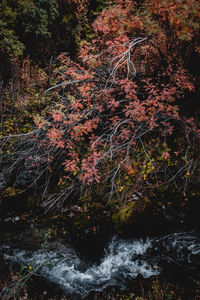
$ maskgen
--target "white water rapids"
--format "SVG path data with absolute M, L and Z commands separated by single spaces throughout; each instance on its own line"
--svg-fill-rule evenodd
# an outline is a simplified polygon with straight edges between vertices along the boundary
M 7 254 L 9 248 L 3 247 L 1 249 L 7 259 L 23 264 L 30 265 L 33 267 L 32 273 L 43 275 L 49 280 L 59 285 L 67 294 L 76 295 L 82 299 L 92 291 L 99 291 L 104 289 L 109 286 L 120 286 L 122 287 L 126 285 L 127 280 L 135 278 L 140 273 L 145 279 L 158 274 L 163 270 L 163 265 L 170 264 L 172 261 L 179 265 L 200 269 L 200 236 L 193 233 L 184 233 L 179 232 L 170 234 L 162 237 L 143 240 L 130 240 L 126 241 L 118 238 L 113 238 L 105 251 L 105 254 L 100 263 L 88 265 L 84 260 L 79 257 L 71 245 L 64 245 L 59 244 L 52 250 L 46 248 L 33 252 L 22 250 L 11 251 Z

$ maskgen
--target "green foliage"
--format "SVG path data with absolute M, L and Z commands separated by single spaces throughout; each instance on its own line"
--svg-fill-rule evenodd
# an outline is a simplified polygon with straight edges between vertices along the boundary
M 17 13 L 12 7 L 8 6 L 8 2 L 5 0 L 3 0 L 0 4 L 0 17 L 1 21 L 8 25 L 9 26 L 15 27 L 14 26 L 16 21 Z
M 69 1 L 47 0 L 39 0 L 33 1 L 23 0 L 9 1 L 3 0 L 0 5 L 0 49 L 3 49 L 7 56 L 14 58 L 20 57 L 24 53 L 41 64 L 47 64 L 52 56 L 57 56 L 62 51 L 67 51 L 74 55 L 77 47 L 80 42 L 81 35 L 87 36 L 91 31 L 91 27 L 86 16 L 87 12 L 87 1 Z
M 5 52 L 10 55 L 14 58 L 16 58 L 21 55 L 23 54 L 24 47 L 23 43 L 20 42 L 18 38 L 15 34 L 14 30 L 8 28 L 6 23 L 4 23 L 1 19 L 0 22 L 0 46 L 1 52 Z
M 118 212 L 112 215 L 112 219 L 114 223 L 114 224 L 118 226 L 127 224 L 130 220 L 133 215 L 133 214 L 135 210 L 136 202 L 128 202 L 128 203 L 124 205 L 120 208 L 119 208 Z
M 56 0 L 45 0 L 29 1 L 25 0 L 19 3 L 18 19 L 19 18 L 18 22 L 19 22 L 21 27 L 19 31 L 23 31 L 26 33 L 31 33 L 31 35 L 40 36 L 51 36 L 51 32 L 49 30 L 51 25 L 58 15 L 59 14 L 58 9 L 58 4 Z
M 22 54 L 24 49 L 24 46 L 22 42 L 20 42 L 19 38 L 16 34 L 14 29 L 15 29 L 16 20 L 17 16 L 17 12 L 9 6 L 8 5 L 6 0 L 3 0 L 0 4 L 0 48 L 1 52 L 3 52 L 13 56 L 15 58 Z

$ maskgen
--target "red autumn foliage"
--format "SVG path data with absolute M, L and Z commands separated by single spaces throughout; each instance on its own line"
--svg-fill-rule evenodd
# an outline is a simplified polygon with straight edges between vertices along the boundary
M 140 5 L 134 1 L 117 0 L 112 2 L 97 18 L 94 23 L 94 37 L 90 44 L 83 41 L 76 62 L 63 54 L 59 56 L 60 66 L 56 72 L 57 79 L 59 83 L 47 91 L 52 93 L 58 100 L 60 107 L 51 111 L 49 120 L 44 120 L 44 126 L 50 145 L 59 151 L 63 169 L 60 182 L 66 190 L 71 187 L 71 182 L 82 182 L 84 186 L 96 182 L 105 184 L 110 180 L 112 193 L 116 186 L 116 180 L 124 172 L 135 181 L 135 189 L 145 182 L 150 186 L 153 181 L 157 185 L 164 181 L 161 177 L 162 173 L 168 173 L 166 181 L 174 180 L 175 176 L 180 173 L 166 165 L 172 155 L 165 145 L 160 154 L 156 147 L 173 135 L 177 137 L 177 127 L 184 135 L 187 130 L 199 138 L 199 125 L 190 118 L 183 119 L 182 107 L 187 96 L 193 97 L 197 91 L 198 78 L 188 68 L 188 61 L 192 59 L 193 53 L 199 54 L 198 31 L 199 25 L 197 21 L 199 14 L 198 1 L 179 0 L 145 1 Z M 144 167 L 142 162 L 139 167 L 136 163 L 138 155 L 143 155 L 150 165 L 148 173 L 143 175 L 139 171 Z M 191 167 L 193 160 L 180 167 L 184 171 Z M 152 182 L 146 180 L 152 174 Z M 179 149 L 180 154 L 186 150 Z M 185 145 L 188 143 L 180 141 Z

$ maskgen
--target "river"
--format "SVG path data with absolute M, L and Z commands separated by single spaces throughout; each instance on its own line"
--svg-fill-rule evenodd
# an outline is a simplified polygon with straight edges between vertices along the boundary
M 65 240 L 54 241 L 44 247 L 32 250 L 21 247 L 17 248 L 1 243 L 1 254 L 6 262 L 13 262 L 23 265 L 28 265 L 30 269 L 30 273 L 40 275 L 44 277 L 49 281 L 57 285 L 68 295 L 72 295 L 74 298 L 83 299 L 93 291 L 101 291 L 109 287 L 118 287 L 125 288 L 128 281 L 137 277 L 140 273 L 143 278 L 148 278 L 159 274 L 171 272 L 177 270 L 181 274 L 183 271 L 189 279 L 195 281 L 200 279 L 200 236 L 194 232 L 184 232 L 179 231 L 162 236 L 150 238 L 124 240 L 114 236 L 106 246 L 102 258 L 95 263 L 87 259 L 73 247 L 73 243 Z

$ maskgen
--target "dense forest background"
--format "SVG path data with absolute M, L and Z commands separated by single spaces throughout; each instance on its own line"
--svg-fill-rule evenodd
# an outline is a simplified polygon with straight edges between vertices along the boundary
M 86 242 L 86 235 L 101 242 L 99 248 L 104 247 L 104 238 L 113 233 L 138 236 L 170 231 L 175 228 L 199 230 L 200 188 L 200 107 L 199 103 L 200 37 L 200 6 L 198 0 L 114 0 L 1 0 L 0 5 L 0 207 L 1 220 L 23 221 L 27 218 L 45 214 L 52 217 L 52 223 L 59 221 L 62 227 L 68 225 L 73 235 L 81 241 Z M 151 299 L 165 299 L 161 285 L 157 280 L 158 295 L 154 290 Z

